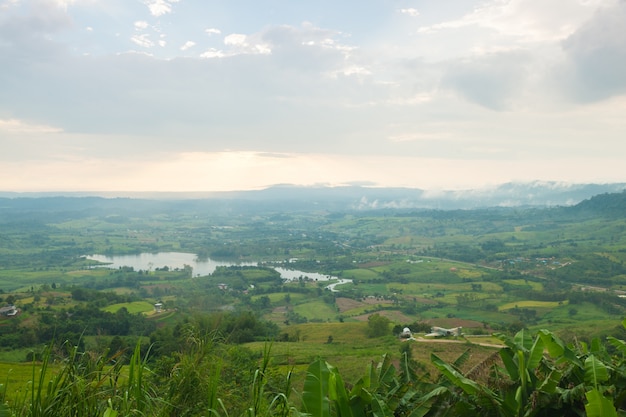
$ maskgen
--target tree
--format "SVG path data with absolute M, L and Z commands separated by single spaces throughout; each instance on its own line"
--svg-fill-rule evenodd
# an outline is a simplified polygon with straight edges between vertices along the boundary
M 389 332 L 389 328 L 390 320 L 387 318 L 376 313 L 369 316 L 368 321 L 368 325 L 366 333 L 368 337 L 372 338 L 387 335 Z

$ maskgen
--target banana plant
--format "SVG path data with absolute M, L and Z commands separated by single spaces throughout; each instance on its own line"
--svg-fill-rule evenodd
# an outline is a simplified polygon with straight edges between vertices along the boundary
M 585 409 L 588 417 L 617 417 L 617 412 L 611 399 L 604 396 L 600 384 L 609 381 L 609 374 L 607 366 L 591 353 L 585 360 L 584 366 L 585 372 L 585 382 L 593 387 L 585 393 L 586 398 Z
M 388 407 L 380 393 L 388 390 L 392 381 L 395 371 L 389 359 L 385 356 L 382 362 L 375 368 L 370 364 L 365 375 L 357 382 L 352 390 L 348 392 L 338 369 L 319 358 L 309 366 L 305 380 L 302 396 L 303 410 L 306 413 L 316 417 L 393 417 L 393 411 Z
M 464 404 L 463 412 L 468 415 L 493 414 L 505 417 L 528 417 L 541 415 L 543 411 L 559 405 L 554 399 L 557 395 L 557 388 L 561 375 L 560 370 L 547 361 L 543 353 L 547 350 L 562 356 L 567 348 L 558 343 L 551 333 L 540 334 L 533 339 L 527 330 L 521 330 L 512 338 L 506 335 L 498 334 L 505 346 L 498 352 L 503 366 L 494 367 L 492 386 L 484 385 L 464 376 L 459 370 L 443 361 L 435 355 L 431 353 L 431 361 L 457 391 L 446 395 L 460 395 Z
M 614 364 L 599 340 L 592 341 L 590 348 L 581 343 L 577 348 L 567 345 L 552 333 L 541 329 L 534 338 L 527 330 L 522 330 L 513 337 L 498 335 L 505 345 L 499 352 L 502 365 L 494 368 L 493 380 L 489 385 L 484 385 L 465 376 L 456 368 L 432 354 L 431 361 L 456 391 L 452 389 L 438 391 L 436 397 L 450 408 L 459 403 L 464 403 L 463 408 L 455 409 L 453 415 L 495 415 L 503 417 L 527 417 L 559 415 L 564 416 L 609 417 L 620 415 L 614 404 L 620 404 L 626 394 L 614 388 L 626 386 L 626 371 L 618 372 L 607 363 Z M 626 342 L 615 339 L 608 340 L 626 357 Z M 443 416 L 446 410 L 441 404 L 431 409 L 440 411 L 428 415 Z M 456 395 L 455 402 L 449 399 Z
M 394 417 L 394 415 L 404 415 L 412 417 L 421 417 L 427 413 L 435 399 L 422 398 L 423 393 L 417 388 L 421 383 L 414 370 L 410 369 L 410 364 L 406 355 L 401 361 L 402 371 L 399 375 L 393 365 L 390 356 L 384 355 L 379 364 L 369 363 L 365 373 L 354 385 L 352 389 L 348 391 L 338 369 L 319 358 L 309 366 L 304 385 L 302 399 L 304 412 L 313 416 L 326 417 Z

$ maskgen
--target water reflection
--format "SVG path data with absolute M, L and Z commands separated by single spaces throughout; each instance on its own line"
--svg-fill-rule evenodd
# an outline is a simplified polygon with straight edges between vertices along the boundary
M 210 275 L 220 266 L 228 267 L 233 266 L 258 266 L 258 262 L 240 262 L 218 261 L 210 259 L 210 258 L 199 260 L 195 254 L 176 252 L 160 252 L 158 253 L 142 253 L 134 255 L 129 255 L 109 256 L 96 254 L 87 256 L 85 258 L 103 263 L 102 267 L 117 269 L 123 267 L 131 267 L 136 271 L 152 271 L 166 267 L 171 270 L 184 269 L 186 265 L 192 267 L 192 276 L 196 277 Z M 338 277 L 312 272 L 307 272 L 279 267 L 273 267 L 276 271 L 280 273 L 281 278 L 292 281 L 302 278 L 314 281 L 322 281 L 337 280 L 338 282 L 329 285 L 325 287 L 334 292 L 337 291 L 334 286 L 352 282 L 351 280 L 345 279 L 339 279 Z

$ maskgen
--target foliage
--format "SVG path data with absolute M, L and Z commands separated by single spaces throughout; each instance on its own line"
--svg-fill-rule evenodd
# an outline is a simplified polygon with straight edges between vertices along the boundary
M 390 320 L 387 318 L 377 313 L 368 316 L 367 336 L 371 338 L 379 337 L 384 336 L 389 334 L 389 330 Z
M 440 379 L 433 383 L 410 356 L 410 350 L 404 349 L 396 369 L 390 356 L 384 355 L 378 364 L 370 363 L 361 377 L 353 384 L 345 383 L 339 369 L 318 357 L 308 367 L 298 404 L 292 397 L 291 372 L 278 384 L 271 368 L 270 345 L 266 345 L 260 362 L 238 348 L 228 348 L 215 333 L 203 333 L 198 327 L 185 327 L 182 351 L 173 356 L 170 366 L 148 371 L 149 363 L 137 344 L 127 369 L 105 357 L 82 354 L 74 347 L 68 347 L 68 354 L 62 367 L 55 373 L 48 371 L 54 352 L 47 350 L 40 365 L 33 364 L 33 385 L 16 401 L 7 403 L 4 410 L 16 416 L 101 416 L 130 415 L 179 416 L 281 416 L 310 415 L 326 417 L 459 416 L 497 416 L 501 417 L 566 416 L 611 417 L 625 414 L 621 407 L 626 397 L 626 340 L 608 338 L 608 344 L 615 353 L 611 355 L 606 345 L 597 338 L 588 345 L 583 343 L 567 345 L 550 331 L 542 330 L 534 335 L 523 329 L 513 337 L 500 335 L 505 346 L 465 374 L 458 369 L 469 356 L 463 353 L 455 362 L 446 362 L 433 353 L 431 362 L 440 371 Z
M 543 329 L 532 339 L 527 330 L 521 330 L 512 338 L 505 335 L 499 335 L 507 346 L 499 351 L 502 365 L 494 366 L 490 381 L 482 383 L 468 378 L 433 354 L 433 362 L 452 385 L 444 395 L 448 397 L 454 396 L 465 404 L 467 415 L 492 415 L 518 417 L 525 416 L 579 415 L 596 416 L 615 416 L 623 401 L 626 376 L 624 369 L 624 357 L 610 357 L 598 339 L 593 341 L 591 347 L 582 344 L 578 346 L 568 346 L 552 333 Z M 612 339 L 611 343 L 619 346 L 625 342 Z
M 625 398 L 623 330 L 613 330 L 615 320 L 626 312 L 626 299 L 617 296 L 626 275 L 626 226 L 622 194 L 600 196 L 576 207 L 547 209 L 413 210 L 351 211 L 333 214 L 309 208 L 295 213 L 273 212 L 262 207 L 239 209 L 205 201 L 167 203 L 97 199 L 5 200 L 0 233 L 0 290 L 4 304 L 17 304 L 20 316 L 0 319 L 0 348 L 26 356 L 26 347 L 33 347 L 28 360 L 43 360 L 45 373 L 33 375 L 33 392 L 41 375 L 46 381 L 40 393 L 22 403 L 62 408 L 62 397 L 99 415 L 128 415 L 141 408 L 144 415 L 219 414 L 239 415 L 294 414 L 304 412 L 303 404 L 325 396 L 318 408 L 332 415 L 477 415 L 601 415 L 619 414 Z M 391 330 L 392 324 L 407 323 L 413 332 L 426 332 L 431 324 L 452 327 L 457 319 L 475 322 L 469 332 L 508 331 L 499 337 L 506 347 L 467 373 L 459 365 L 466 355 L 451 363 L 438 349 L 427 368 L 440 372 L 425 383 L 422 365 L 414 361 L 407 343 L 399 360 L 383 359 L 354 384 L 343 384 L 346 375 L 354 376 L 353 364 L 392 346 Z M 257 267 L 219 267 L 211 277 L 191 277 L 190 271 L 161 268 L 150 272 L 125 268 L 114 270 L 96 269 L 80 255 L 87 253 L 126 254 L 146 251 L 184 251 L 202 256 L 219 255 L 236 260 L 268 262 Z M 275 339 L 282 333 L 282 340 L 311 345 L 304 350 L 287 342 L 283 347 L 295 351 L 275 361 L 285 366 L 309 363 L 313 356 L 341 350 L 326 359 L 341 364 L 343 373 L 324 361 L 314 361 L 306 396 L 293 399 L 292 375 L 280 378 L 267 353 L 250 352 L 237 344 Z M 271 265 L 283 265 L 354 280 L 336 293 L 324 290 L 323 284 L 312 281 L 283 282 Z M 324 329 L 317 346 L 297 323 L 351 324 L 369 317 L 356 338 L 345 338 L 346 328 Z M 148 317 L 115 306 L 140 300 L 148 305 L 163 302 L 165 313 Z M 49 365 L 62 363 L 57 382 Z M 606 345 L 592 336 L 613 334 Z M 364 341 L 364 334 L 372 338 L 359 347 L 347 339 Z M 90 398 L 79 398 L 83 383 Z M 16 415 L 24 411 L 11 402 Z M 224 281 L 229 289 L 215 288 Z M 327 379 L 327 387 L 314 385 Z

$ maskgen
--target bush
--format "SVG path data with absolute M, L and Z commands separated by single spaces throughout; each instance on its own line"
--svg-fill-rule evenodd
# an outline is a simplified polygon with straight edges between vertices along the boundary
M 366 332 L 367 336 L 371 338 L 380 337 L 389 334 L 389 327 L 390 321 L 388 318 L 381 316 L 377 313 L 376 313 L 369 316 L 368 321 L 368 326 Z

